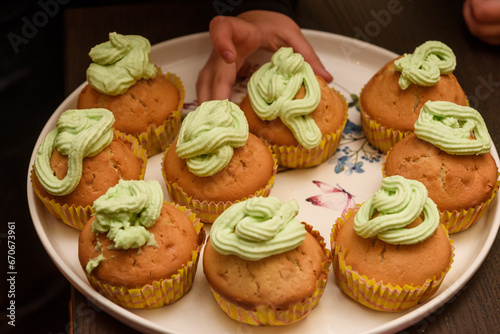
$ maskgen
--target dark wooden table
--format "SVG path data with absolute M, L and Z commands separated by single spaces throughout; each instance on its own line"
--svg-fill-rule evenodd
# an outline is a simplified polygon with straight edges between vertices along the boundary
M 400 54 L 413 51 L 416 46 L 428 40 L 439 40 L 450 46 L 457 56 L 458 64 L 455 74 L 469 98 L 472 106 L 479 110 L 485 119 L 496 147 L 500 147 L 500 124 L 498 120 L 500 109 L 500 48 L 482 43 L 468 33 L 462 18 L 460 1 L 430 0 L 413 1 L 409 0 L 391 0 L 386 3 L 374 0 L 351 1 L 339 0 L 302 1 L 297 10 L 296 21 L 304 28 L 321 30 L 361 39 Z M 110 31 L 140 34 L 148 37 L 153 44 L 174 37 L 207 30 L 209 19 L 214 14 L 213 1 L 191 1 L 188 7 L 184 1 L 171 1 L 163 3 L 131 6 L 70 9 L 65 12 L 65 86 L 67 94 L 85 80 L 84 74 L 89 60 L 87 54 L 90 47 L 104 40 Z M 488 333 L 500 329 L 500 243 L 498 235 L 489 255 L 471 280 L 447 303 L 426 318 L 408 327 L 403 333 Z M 133 333 L 137 332 L 98 309 L 73 287 L 71 302 L 71 333 Z

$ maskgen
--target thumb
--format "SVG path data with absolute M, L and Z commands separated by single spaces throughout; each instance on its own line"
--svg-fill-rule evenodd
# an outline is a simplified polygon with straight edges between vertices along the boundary
M 302 33 L 299 27 L 295 25 L 295 29 L 289 29 L 289 33 L 285 35 L 281 44 L 291 46 L 295 52 L 301 54 L 306 62 L 310 64 L 315 74 L 316 74 L 323 78 L 328 83 L 332 81 L 333 77 L 326 69 L 311 45 Z
M 304 42 L 294 45 L 295 52 L 301 53 L 305 61 L 310 64 L 314 72 L 321 77 L 327 82 L 331 82 L 333 80 L 333 76 L 328 72 L 317 55 L 312 48 L 308 42 L 304 38 Z

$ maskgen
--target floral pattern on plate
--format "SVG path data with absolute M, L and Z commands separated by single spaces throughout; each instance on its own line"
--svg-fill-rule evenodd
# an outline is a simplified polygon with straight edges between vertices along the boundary
M 365 162 L 369 163 L 380 162 L 382 155 L 368 142 L 363 133 L 361 125 L 357 124 L 351 120 L 351 116 L 345 127 L 342 139 L 335 155 L 327 163 L 335 165 L 334 170 L 336 174 L 344 173 L 348 175 L 355 173 L 365 173 L 363 166 Z M 358 95 L 350 93 L 351 101 L 348 103 L 349 111 L 356 113 L 357 118 L 359 118 L 359 99 Z

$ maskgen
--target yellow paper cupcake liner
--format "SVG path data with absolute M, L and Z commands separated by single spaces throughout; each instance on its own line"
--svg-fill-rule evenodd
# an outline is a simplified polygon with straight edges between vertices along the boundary
M 477 223 L 482 217 L 488 208 L 491 202 L 497 194 L 500 183 L 497 175 L 497 181 L 493 190 L 490 198 L 486 201 L 472 208 L 452 211 L 453 212 L 448 211 L 440 212 L 440 217 L 441 223 L 448 229 L 448 233 L 452 234 L 464 231 L 468 229 Z
M 476 206 L 471 208 L 458 210 L 448 211 L 440 211 L 440 223 L 447 228 L 449 234 L 454 234 L 460 232 L 465 231 L 477 223 L 482 217 L 488 208 L 491 202 L 497 194 L 500 185 L 500 181 L 498 178 L 500 175 L 500 173 L 497 173 L 497 180 L 496 182 L 490 198 Z M 382 173 L 383 177 L 386 177 L 385 170 L 385 161 L 382 165 Z M 391 152 L 389 150 L 388 154 Z
M 296 169 L 313 167 L 321 164 L 334 154 L 342 138 L 342 136 L 348 117 L 348 106 L 345 97 L 339 92 L 332 88 L 333 91 L 342 99 L 345 113 L 344 119 L 340 127 L 337 131 L 324 135 L 319 145 L 311 149 L 307 149 L 299 145 L 297 146 L 293 146 L 271 145 L 271 149 L 276 155 L 279 166 L 283 168 L 291 168 Z
M 335 245 L 335 239 L 338 232 L 346 220 L 358 211 L 359 205 L 350 210 L 345 214 L 338 218 L 331 231 L 331 247 L 333 254 L 333 269 L 337 285 L 342 292 L 354 300 L 365 306 L 375 310 L 389 312 L 397 312 L 409 309 L 426 300 L 436 293 L 450 268 L 454 258 L 454 248 L 450 239 L 452 253 L 450 259 L 450 263 L 443 273 L 438 277 L 426 280 L 423 285 L 413 285 L 395 286 L 371 279 L 365 275 L 361 275 L 350 266 L 345 263 L 345 256 L 346 250 L 341 246 Z M 447 234 L 447 229 L 442 225 L 438 226 Z
M 326 287 L 331 263 L 331 251 L 327 249 L 323 237 L 309 225 L 304 223 L 308 232 L 315 237 L 322 248 L 327 260 L 322 263 L 322 272 L 316 284 L 316 288 L 313 294 L 304 300 L 285 309 L 280 309 L 267 305 L 261 305 L 252 310 L 245 309 L 231 302 L 224 298 L 216 291 L 210 287 L 213 295 L 220 308 L 232 319 L 251 325 L 258 326 L 278 326 L 289 325 L 299 321 L 307 317 L 320 300 Z
M 58 203 L 56 199 L 51 199 L 41 194 L 40 189 L 38 189 L 37 184 L 34 180 L 35 174 L 33 166 L 30 175 L 33 189 L 37 195 L 49 212 L 49 213 L 69 226 L 81 230 L 85 224 L 92 216 L 94 212 L 91 205 L 85 207 Z M 140 180 L 144 179 L 147 165 L 147 152 L 142 147 L 134 136 L 125 134 L 115 130 L 114 133 L 115 138 L 124 142 L 131 150 L 131 151 L 143 161 L 141 172 L 139 178 Z
M 276 158 L 269 148 L 273 157 L 274 163 L 272 175 L 268 182 L 265 186 L 254 193 L 237 201 L 217 202 L 212 201 L 200 200 L 188 195 L 179 185 L 178 183 L 167 180 L 164 167 L 166 154 L 167 156 L 168 149 L 164 152 L 162 160 L 162 173 L 171 201 L 187 207 L 193 211 L 200 219 L 203 223 L 213 223 L 217 218 L 221 214 L 232 205 L 236 203 L 252 197 L 268 197 L 274 184 L 275 179 L 278 167 Z
M 187 264 L 178 270 L 176 274 L 171 277 L 158 280 L 138 288 L 130 288 L 112 285 L 97 279 L 94 275 L 85 273 L 90 284 L 95 290 L 110 300 L 119 305 L 124 307 L 138 309 L 149 309 L 158 308 L 173 303 L 187 293 L 192 286 L 197 270 L 200 252 L 205 242 L 205 231 L 203 225 L 193 212 L 184 207 L 169 203 L 173 205 L 187 216 L 193 224 L 198 235 L 198 245 L 196 250 L 192 252 L 192 258 Z
M 374 147 L 382 153 L 386 154 L 395 144 L 401 140 L 406 136 L 412 133 L 412 131 L 401 131 L 386 127 L 381 124 L 370 118 L 367 113 L 363 111 L 363 110 L 360 104 L 361 125 L 366 138 Z
M 179 92 L 179 102 L 176 110 L 159 126 L 151 125 L 146 131 L 135 136 L 146 150 L 149 157 L 161 152 L 168 148 L 168 147 L 174 140 L 177 136 L 179 132 L 181 124 L 181 119 L 185 95 L 185 89 L 181 79 L 174 74 L 169 72 L 164 75 L 168 80 L 172 82 Z

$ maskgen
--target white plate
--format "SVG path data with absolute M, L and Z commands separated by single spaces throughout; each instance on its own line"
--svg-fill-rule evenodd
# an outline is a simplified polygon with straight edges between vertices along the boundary
M 142 332 L 195 333 L 203 329 L 204 333 L 367 333 L 392 332 L 403 329 L 415 323 L 445 304 L 472 276 L 484 260 L 496 236 L 500 222 L 500 216 L 497 196 L 480 222 L 468 231 L 452 236 L 456 250 L 455 260 L 440 289 L 434 297 L 417 307 L 403 313 L 383 313 L 369 309 L 353 301 L 341 293 L 336 285 L 331 271 L 327 287 L 319 304 L 307 318 L 293 325 L 282 327 L 253 327 L 233 321 L 221 311 L 210 292 L 200 265 L 192 290 L 174 304 L 155 310 L 129 310 L 116 305 L 95 292 L 89 285 L 79 264 L 77 256 L 77 245 L 78 231 L 54 219 L 46 210 L 33 192 L 28 171 L 28 201 L 33 223 L 41 241 L 53 261 L 72 284 L 99 307 L 126 324 Z M 314 226 L 328 242 L 332 225 L 348 203 L 360 203 L 369 198 L 380 185 L 383 157 L 368 145 L 360 130 L 359 113 L 353 105 L 349 110 L 349 122 L 339 149 L 333 157 L 318 167 L 305 170 L 293 170 L 279 173 L 271 194 L 285 200 L 296 199 L 300 207 L 299 218 Z M 379 68 L 397 55 L 390 51 L 350 38 L 323 32 L 304 30 L 305 35 L 335 79 L 333 84 L 351 103 L 363 86 Z M 161 65 L 163 70 L 175 73 L 182 79 L 186 88 L 186 112 L 193 107 L 196 95 L 194 86 L 199 69 L 203 66 L 210 49 L 210 42 L 206 32 L 167 41 L 154 46 L 152 50 L 152 58 L 155 63 Z M 74 107 L 83 84 L 70 95 L 53 114 L 42 131 L 33 152 L 30 164 L 32 166 L 35 153 L 40 141 L 55 125 L 56 120 L 63 111 Z M 161 153 L 149 159 L 146 179 L 155 179 L 164 184 L 160 171 Z M 251 63 L 258 64 L 269 60 L 270 53 L 260 52 L 250 59 Z M 322 194 L 322 200 L 329 204 L 330 208 L 315 205 L 305 199 Z M 233 100 L 238 102 L 244 91 L 244 82 L 234 89 Z M 311 181 L 321 181 L 326 186 L 321 188 Z M 498 152 L 493 148 L 492 153 L 498 163 Z M 334 187 L 345 191 L 331 192 Z

